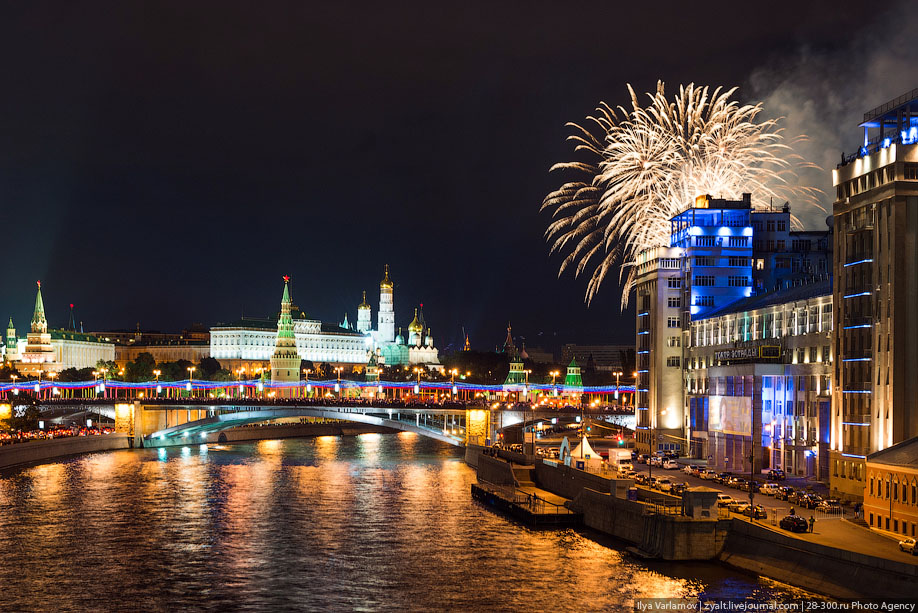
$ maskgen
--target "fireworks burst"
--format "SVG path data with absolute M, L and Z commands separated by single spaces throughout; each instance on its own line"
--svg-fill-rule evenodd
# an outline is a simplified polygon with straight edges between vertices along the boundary
M 818 188 L 794 186 L 795 168 L 814 167 L 795 155 L 784 140 L 778 119 L 757 120 L 762 105 L 741 105 L 731 97 L 737 89 L 682 86 L 671 102 L 666 99 L 663 82 L 658 82 L 656 93 L 648 94 L 649 104 L 643 108 L 630 85 L 632 109 L 614 109 L 602 102 L 585 127 L 570 123 L 576 153 L 585 154 L 588 160 L 555 164 L 551 170 L 575 171 L 581 179 L 567 182 L 544 198 L 542 208 L 553 215 L 545 235 L 553 253 L 566 253 L 558 274 L 572 269 L 576 278 L 591 271 L 585 299 L 589 305 L 611 269 L 618 265 L 623 283 L 622 308 L 626 307 L 634 279 L 633 264 L 637 255 L 647 248 L 669 245 L 669 221 L 702 194 L 737 200 L 743 192 L 751 192 L 762 205 L 772 199 L 781 201 L 794 199 L 818 206 Z

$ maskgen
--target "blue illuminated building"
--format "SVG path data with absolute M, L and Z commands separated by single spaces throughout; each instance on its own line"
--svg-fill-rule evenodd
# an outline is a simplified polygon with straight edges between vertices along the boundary
M 691 319 L 702 317 L 706 313 L 752 295 L 752 255 L 751 194 L 744 194 L 741 200 L 716 199 L 704 195 L 697 199 L 694 206 L 671 219 L 671 247 L 682 248 L 684 298 L 688 297 L 687 306 Z

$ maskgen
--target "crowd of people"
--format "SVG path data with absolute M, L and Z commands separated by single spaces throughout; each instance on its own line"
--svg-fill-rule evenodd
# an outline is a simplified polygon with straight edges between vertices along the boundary
M 7 445 L 39 440 L 50 440 L 70 437 L 99 435 L 112 433 L 113 429 L 109 427 L 93 427 L 89 428 L 84 426 L 79 427 L 76 426 L 72 427 L 57 427 L 45 429 L 36 429 L 27 431 L 7 432 L 0 432 L 0 445 Z

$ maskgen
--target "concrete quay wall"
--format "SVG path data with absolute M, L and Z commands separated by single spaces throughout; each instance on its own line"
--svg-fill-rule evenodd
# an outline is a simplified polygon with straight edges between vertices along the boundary
M 730 566 L 838 598 L 876 598 L 881 599 L 904 598 L 909 599 L 918 597 L 918 566 L 808 542 L 740 519 L 732 519 L 732 524 L 719 560 Z
M 640 551 L 648 556 L 670 561 L 703 560 L 715 559 L 723 548 L 729 527 L 729 520 L 694 520 L 680 516 L 650 513 L 647 506 L 635 501 L 617 498 L 610 494 L 585 488 L 572 504 L 582 511 L 584 524 L 593 529 L 635 545 Z
M 536 481 L 542 488 L 562 497 L 573 500 L 585 489 L 591 489 L 602 492 L 610 493 L 611 483 L 609 479 L 564 465 L 557 465 L 547 464 L 541 460 L 536 460 L 535 467 Z
M 514 486 L 516 481 L 511 464 L 501 459 L 495 458 L 482 454 L 480 454 L 477 461 L 477 476 L 479 480 L 497 485 L 510 486 Z
M 105 435 L 70 437 L 47 440 L 33 441 L 4 446 L 0 447 L 0 469 L 23 464 L 38 463 L 62 457 L 86 453 L 107 451 L 130 448 L 130 437 L 125 434 L 114 433 Z

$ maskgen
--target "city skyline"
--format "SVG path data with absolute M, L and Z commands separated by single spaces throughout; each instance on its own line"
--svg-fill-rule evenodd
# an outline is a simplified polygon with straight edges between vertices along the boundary
M 458 341 L 463 326 L 477 349 L 499 342 L 508 319 L 531 345 L 557 346 L 565 342 L 625 342 L 634 312 L 619 313 L 620 294 L 614 282 L 605 284 L 590 309 L 583 304 L 584 284 L 565 275 L 560 278 L 542 235 L 546 216 L 536 213 L 543 197 L 558 184 L 547 168 L 568 155 L 564 122 L 581 120 L 600 100 L 625 105 L 623 83 L 632 82 L 638 91 L 650 90 L 656 78 L 740 86 L 741 101 L 764 100 L 768 112 L 789 114 L 780 96 L 798 92 L 802 73 L 781 70 L 804 54 L 810 67 L 851 57 L 858 40 L 883 28 L 889 18 L 913 19 L 911 8 L 875 16 L 865 9 L 834 11 L 824 2 L 804 9 L 779 7 L 754 17 L 741 11 L 719 14 L 702 55 L 682 60 L 674 50 L 695 40 L 676 23 L 657 23 L 657 35 L 673 43 L 642 46 L 639 33 L 622 32 L 610 42 L 600 34 L 603 14 L 584 9 L 539 7 L 521 16 L 498 8 L 486 25 L 460 10 L 434 21 L 364 13 L 358 18 L 328 9 L 306 15 L 288 7 L 288 25 L 265 24 L 239 6 L 222 5 L 221 26 L 205 32 L 207 9 L 190 7 L 181 19 L 166 9 L 140 22 L 130 6 L 110 14 L 75 10 L 66 29 L 43 22 L 37 7 L 4 15 L 7 72 L 15 86 L 0 104 L 6 122 L 0 142 L 0 189 L 10 212 L 9 229 L 39 227 L 38 234 L 11 231 L 7 244 L 14 256 L 3 261 L 7 289 L 0 301 L 1 312 L 19 322 L 28 317 L 28 290 L 36 278 L 47 282 L 49 319 L 66 323 L 71 302 L 88 327 L 175 330 L 197 321 L 207 324 L 273 312 L 278 278 L 286 273 L 299 281 L 296 300 L 322 320 L 339 321 L 378 280 L 379 266 L 387 261 L 396 272 L 396 302 L 402 306 L 424 302 L 444 346 Z M 836 134 L 829 141 L 790 115 L 788 133 L 806 132 L 832 160 L 839 141 L 856 144 L 857 133 L 840 120 L 900 93 L 895 83 L 879 89 L 857 78 L 873 65 L 865 59 L 851 66 L 839 97 L 814 87 L 811 101 L 833 100 L 823 131 Z M 422 23 L 431 36 L 404 42 Z M 630 8 L 620 19 L 642 19 L 642 9 Z M 378 33 L 376 23 L 389 23 L 393 33 Z M 298 36 L 298 26 L 312 33 L 307 43 Z M 819 185 L 828 192 L 827 172 L 821 172 Z M 442 66 L 449 66 L 452 79 L 443 82 Z M 860 33 L 840 40 L 837 30 Z M 265 28 L 247 29 L 250 17 Z

